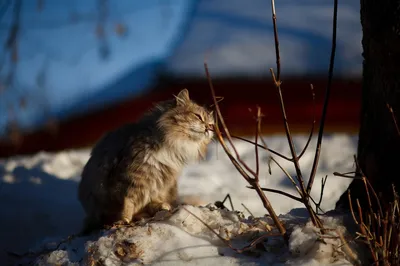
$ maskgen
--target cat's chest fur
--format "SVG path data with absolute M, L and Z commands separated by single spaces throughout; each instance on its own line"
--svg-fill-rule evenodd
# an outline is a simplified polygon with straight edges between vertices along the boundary
M 149 164 L 160 170 L 165 166 L 169 168 L 174 171 L 180 171 L 186 163 L 197 160 L 199 157 L 201 148 L 201 144 L 195 142 L 184 140 L 177 140 L 169 144 L 165 144 L 158 149 L 149 153 L 145 158 L 145 161 Z
M 148 151 L 146 155 L 144 156 L 143 169 L 146 173 L 145 178 L 151 187 L 151 191 L 155 193 L 176 184 L 177 179 L 186 163 L 197 160 L 202 146 L 198 143 L 182 140 L 178 140 L 172 143 L 162 145 L 157 149 Z

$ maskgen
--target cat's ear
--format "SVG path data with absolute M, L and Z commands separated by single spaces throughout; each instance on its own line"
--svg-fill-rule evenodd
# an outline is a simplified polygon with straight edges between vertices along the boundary
M 176 97 L 175 95 L 176 101 L 177 106 L 181 106 L 186 105 L 189 101 L 190 103 L 189 93 L 187 89 L 184 89 L 180 91 Z

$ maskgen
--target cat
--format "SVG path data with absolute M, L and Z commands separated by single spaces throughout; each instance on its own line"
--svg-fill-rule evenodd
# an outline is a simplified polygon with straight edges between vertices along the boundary
M 214 122 L 213 112 L 191 100 L 187 89 L 183 89 L 172 99 L 157 104 L 147 112 L 143 116 L 138 122 L 125 125 L 104 135 L 93 148 L 88 161 L 83 169 L 78 189 L 78 198 L 86 214 L 84 225 L 82 232 L 88 233 L 105 225 L 110 225 L 118 223 L 129 223 L 142 213 L 152 215 L 161 210 L 170 210 L 177 202 L 177 179 L 186 164 L 204 158 L 208 145 L 212 140 L 214 136 L 213 132 Z

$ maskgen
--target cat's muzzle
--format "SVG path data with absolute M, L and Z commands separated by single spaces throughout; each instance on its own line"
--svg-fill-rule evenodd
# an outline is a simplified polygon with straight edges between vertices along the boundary
M 214 129 L 214 125 L 212 124 L 208 124 L 210 125 L 207 125 L 205 132 L 205 133 L 208 138 L 212 138 L 213 136 Z

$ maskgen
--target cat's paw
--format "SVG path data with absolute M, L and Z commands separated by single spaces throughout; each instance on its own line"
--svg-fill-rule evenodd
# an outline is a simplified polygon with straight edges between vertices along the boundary
M 172 207 L 169 203 L 161 203 L 159 207 L 159 210 L 162 211 L 169 211 L 173 208 Z
M 131 220 L 132 219 L 124 218 L 123 218 L 122 222 L 125 224 L 130 224 Z
M 113 223 L 113 226 L 116 227 L 120 226 L 129 225 L 131 223 L 131 219 L 125 218 L 122 219 Z
M 162 211 L 166 211 L 169 212 L 172 208 L 172 207 L 169 203 L 165 202 L 151 202 L 147 207 L 147 212 L 152 216 L 153 216 L 158 212 Z

